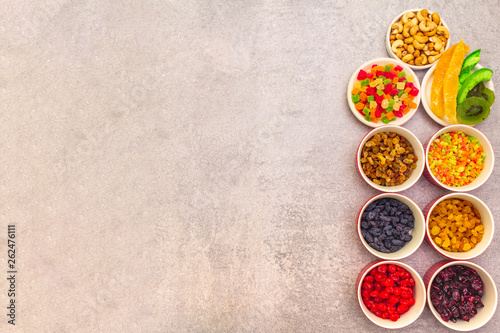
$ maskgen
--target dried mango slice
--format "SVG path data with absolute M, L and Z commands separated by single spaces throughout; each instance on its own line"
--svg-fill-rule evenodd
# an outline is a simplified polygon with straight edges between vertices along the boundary
M 455 44 L 445 51 L 439 60 L 437 64 L 434 72 L 434 76 L 431 88 L 431 109 L 436 116 L 441 118 L 445 115 L 444 111 L 443 88 L 444 79 L 451 59 L 457 44 Z
M 459 76 L 463 61 L 465 56 L 469 51 L 469 47 L 463 43 L 462 39 L 458 44 L 453 54 L 444 79 L 443 86 L 443 92 L 444 108 L 445 114 L 452 123 L 455 124 L 457 123 L 456 111 L 457 111 L 457 99 L 459 80 Z

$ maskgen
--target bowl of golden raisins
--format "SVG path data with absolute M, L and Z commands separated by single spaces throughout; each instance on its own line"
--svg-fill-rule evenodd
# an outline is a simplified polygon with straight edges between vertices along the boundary
M 494 232 L 494 224 L 493 217 L 491 212 L 485 203 L 475 196 L 465 193 L 450 193 L 434 200 L 428 204 L 424 210 L 424 215 L 426 218 L 426 237 L 430 244 L 440 253 L 446 257 L 455 260 L 470 260 L 482 254 L 488 247 L 492 240 Z

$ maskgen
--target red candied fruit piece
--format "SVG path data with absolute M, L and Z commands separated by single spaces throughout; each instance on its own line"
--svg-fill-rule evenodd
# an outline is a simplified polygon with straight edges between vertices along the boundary
M 377 91 L 378 90 L 374 87 L 368 87 L 366 90 L 366 94 L 369 95 L 376 95 Z
M 400 118 L 404 116 L 402 115 L 404 115 L 402 111 L 393 111 L 393 113 L 395 116 Z
M 404 77 L 400 77 L 398 81 L 401 82 L 405 81 L 407 79 Z
M 397 72 L 401 72 L 403 69 L 400 65 L 396 65 L 398 66 L 395 66 L 393 70 Z
M 381 266 L 380 264 L 377 268 L 377 271 L 380 273 L 385 273 L 387 270 L 387 265 L 383 264 Z
M 377 64 L 373 64 L 371 68 L 377 67 L 378 65 Z
M 384 99 L 384 98 L 383 96 L 379 96 L 378 93 L 375 97 L 375 101 L 379 104 L 381 104 Z
M 370 79 L 374 77 L 374 74 L 370 73 L 368 73 L 365 75 L 367 76 L 365 77 Z
M 396 88 L 393 88 L 390 94 L 393 96 L 397 95 L 399 92 L 400 91 Z
M 375 111 L 375 116 L 376 118 L 380 118 L 382 113 L 382 112 L 381 110 L 377 108 Z
M 414 87 L 410 90 L 409 95 L 412 96 L 417 96 L 419 92 L 420 91 L 416 88 Z
M 361 69 L 358 74 L 357 76 L 357 80 L 364 80 L 366 77 L 367 72 L 362 69 Z
M 387 83 L 385 86 L 384 93 L 388 94 L 392 91 L 393 87 L 394 86 L 390 83 Z

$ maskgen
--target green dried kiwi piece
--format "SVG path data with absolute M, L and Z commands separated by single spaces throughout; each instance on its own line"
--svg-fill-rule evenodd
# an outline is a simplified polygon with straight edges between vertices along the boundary
M 489 104 L 490 108 L 491 107 L 495 99 L 495 95 L 493 91 L 487 88 L 485 88 L 482 93 L 481 99 L 482 98 L 486 99 Z
M 471 76 L 472 70 L 477 64 L 480 60 L 480 55 L 481 49 L 478 49 L 471 53 L 464 59 L 459 77 L 459 84 L 463 84 L 470 74 Z
M 474 125 L 479 123 L 485 120 L 488 116 L 490 112 L 490 106 L 487 100 L 479 97 L 471 97 L 466 99 L 458 105 L 457 110 L 457 118 L 458 122 L 463 124 L 470 125 Z
M 468 92 L 467 97 L 467 98 L 472 97 L 481 97 L 483 92 L 485 88 L 485 86 L 483 82 L 481 82 L 475 86 Z
M 480 81 L 480 83 L 470 90 L 468 94 L 467 93 L 467 98 L 472 97 L 479 97 L 487 100 L 490 106 L 491 107 L 495 99 L 495 95 L 493 91 L 485 87 L 484 83 Z
M 490 80 L 493 73 L 492 69 L 485 68 L 481 68 L 470 75 L 463 84 L 459 90 L 457 96 L 457 104 L 461 104 L 467 97 L 468 92 L 481 82 L 488 81 Z

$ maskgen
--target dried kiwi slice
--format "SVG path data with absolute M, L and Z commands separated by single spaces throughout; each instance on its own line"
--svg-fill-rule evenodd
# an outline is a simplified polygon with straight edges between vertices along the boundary
M 482 98 L 483 98 L 487 100 L 490 106 L 491 107 L 495 99 L 495 95 L 493 91 L 487 88 L 485 88 L 482 93 L 481 99 Z
M 464 124 L 469 125 L 473 125 L 477 124 L 481 122 L 487 118 L 490 112 L 490 106 L 487 100 L 479 97 L 469 97 L 459 104 L 457 108 L 457 118 L 458 122 Z
M 468 92 L 467 97 L 467 98 L 472 97 L 481 97 L 483 92 L 485 88 L 485 86 L 483 82 L 481 82 L 475 86 Z

